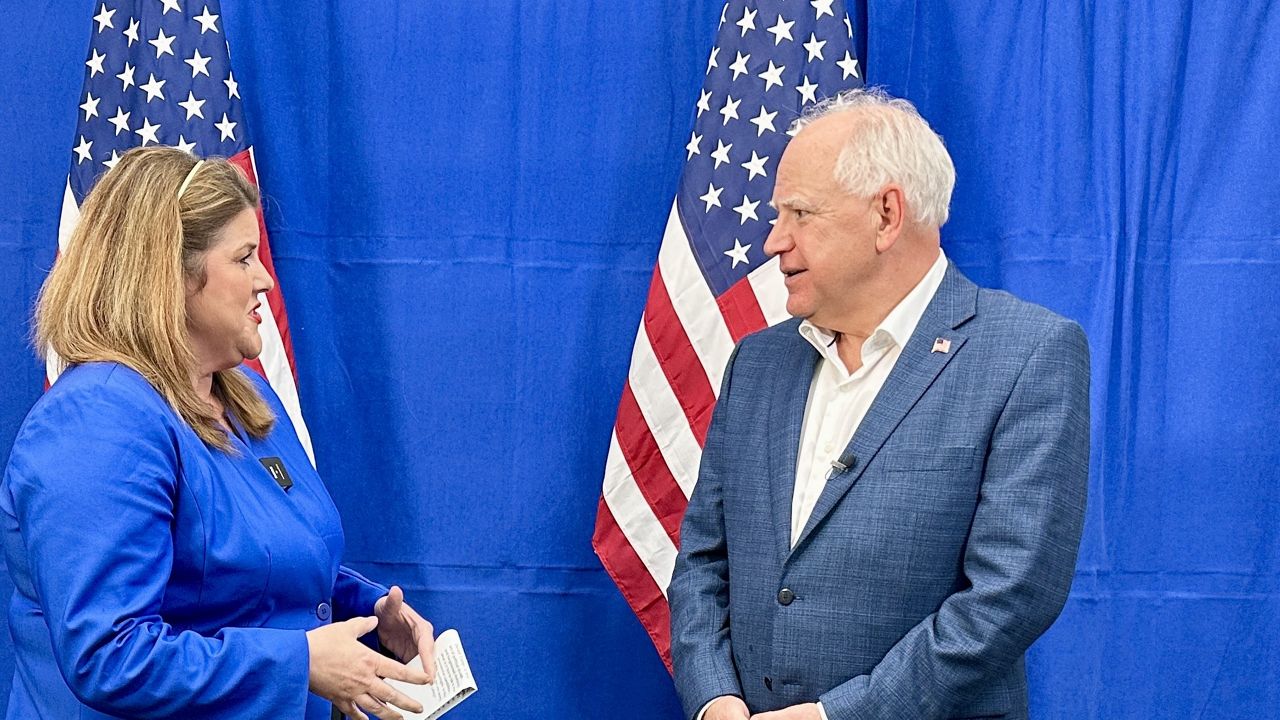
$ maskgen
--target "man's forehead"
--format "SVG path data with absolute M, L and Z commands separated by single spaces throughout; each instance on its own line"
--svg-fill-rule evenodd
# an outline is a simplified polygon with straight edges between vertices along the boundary
M 821 142 L 813 143 L 805 142 L 802 135 L 798 135 L 787 147 L 778 165 L 773 196 L 775 205 L 792 200 L 800 200 L 826 190 L 833 180 L 836 160 L 839 154 L 839 146 Z
M 775 185 L 773 193 L 769 203 L 771 207 L 778 208 L 784 207 L 793 208 L 809 208 L 820 202 L 827 190 L 818 177 L 811 175 L 806 178 L 797 178 L 795 182 L 785 182 L 781 179 Z
M 814 152 L 831 153 L 842 147 L 852 134 L 858 122 L 857 111 L 847 111 L 819 118 L 800 130 L 789 143 L 784 154 L 793 150 L 800 152 L 810 151 Z

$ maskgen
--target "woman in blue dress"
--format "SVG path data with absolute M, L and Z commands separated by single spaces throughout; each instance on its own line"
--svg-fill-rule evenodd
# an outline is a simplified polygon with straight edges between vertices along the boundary
M 17 437 L 0 490 L 3 549 L 16 588 L 9 614 L 17 664 L 8 709 L 9 718 L 329 718 L 331 706 L 354 717 L 400 718 L 394 706 L 417 712 L 421 707 L 383 682 L 385 677 L 423 684 L 431 674 L 432 626 L 405 603 L 400 589 L 383 587 L 339 565 L 345 541 L 337 512 L 269 385 L 239 365 L 261 352 L 259 295 L 273 286 L 259 258 L 258 192 L 237 167 L 222 159 L 201 160 L 171 148 L 147 148 L 128 152 L 87 197 L 75 233 L 42 288 L 36 312 L 36 341 L 55 354 L 66 370 L 30 411 Z M 425 673 L 379 654 L 357 640 L 376 628 L 380 642 L 403 660 L 422 654 Z

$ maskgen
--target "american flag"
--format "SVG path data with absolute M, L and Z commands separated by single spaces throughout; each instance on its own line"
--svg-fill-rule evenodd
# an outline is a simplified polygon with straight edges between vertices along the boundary
M 141 145 L 172 145 L 201 157 L 224 156 L 243 169 L 254 184 L 257 180 L 239 86 L 232 72 L 219 0 L 111 0 L 100 2 L 93 20 L 71 166 L 64 195 L 59 232 L 59 250 L 64 249 L 77 222 L 81 203 L 102 174 L 110 169 L 127 149 Z M 261 298 L 271 311 L 262 315 L 263 352 L 257 360 L 247 363 L 271 383 L 284 405 L 306 451 L 314 460 L 310 439 L 299 406 L 294 362 L 283 298 L 278 280 L 273 290 Z M 272 277 L 276 278 L 265 227 L 259 212 L 260 240 L 259 257 Z M 57 376 L 56 358 L 50 357 L 46 374 L 50 384 Z
M 841 0 L 730 0 L 724 7 L 686 150 L 686 163 L 660 249 L 611 440 L 593 544 L 598 555 L 670 667 L 669 612 L 665 596 L 678 548 L 680 523 L 696 478 L 700 457 L 724 367 L 736 342 L 745 335 L 786 319 L 786 294 L 776 262 L 767 258 L 762 247 L 777 213 L 769 207 L 777 163 L 788 139 L 788 128 L 804 107 L 862 83 L 849 16 Z

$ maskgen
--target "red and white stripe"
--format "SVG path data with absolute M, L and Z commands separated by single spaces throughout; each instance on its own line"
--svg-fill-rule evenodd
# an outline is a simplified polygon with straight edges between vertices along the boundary
M 302 444 L 314 465 L 314 454 L 309 433 L 301 412 L 296 377 L 296 367 L 289 332 L 289 326 L 283 295 L 275 270 L 262 213 L 260 208 L 258 214 L 260 233 L 259 258 L 274 281 L 274 287 L 270 292 L 262 294 L 261 301 L 271 312 L 261 314 L 263 321 L 259 328 L 264 347 L 259 358 L 245 363 L 264 377 L 279 396 Z M 79 217 L 79 209 L 68 182 L 65 188 L 59 227 L 59 252 L 64 251 Z M 256 187 L 257 179 L 251 148 L 231 157 L 230 161 L 243 170 Z M 50 350 L 46 362 L 46 382 L 51 385 L 58 376 L 58 360 Z
M 723 372 L 737 339 L 786 318 L 786 291 L 774 259 L 766 263 L 717 299 L 705 283 L 673 203 L 637 337 L 610 444 L 593 544 L 602 562 L 652 638 L 664 661 L 670 667 L 669 611 L 665 597 L 678 548 L 680 523 L 695 482 L 704 442 Z

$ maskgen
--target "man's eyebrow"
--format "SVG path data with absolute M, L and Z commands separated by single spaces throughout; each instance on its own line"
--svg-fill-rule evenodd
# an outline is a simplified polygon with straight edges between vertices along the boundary
M 779 206 L 791 208 L 811 209 L 815 206 L 805 199 L 795 196 L 783 196 L 785 197 L 772 199 L 768 204 L 772 208 L 776 210 Z

